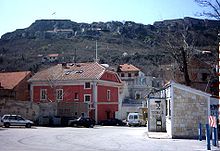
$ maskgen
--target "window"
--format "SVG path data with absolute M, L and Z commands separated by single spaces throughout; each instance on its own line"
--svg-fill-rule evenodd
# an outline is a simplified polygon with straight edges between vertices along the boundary
M 91 95 L 89 94 L 85 94 L 84 97 L 84 102 L 90 102 L 91 100 Z
M 46 100 L 47 98 L 47 90 L 45 89 L 41 89 L 40 92 L 40 100 Z
M 85 117 L 85 113 L 83 111 L 81 114 L 81 117 Z
M 164 115 L 168 116 L 168 100 L 165 100 L 166 104 L 166 114 Z
M 124 73 L 121 73 L 121 77 L 124 77 Z
M 134 118 L 132 114 L 131 116 L 130 114 L 129 119 L 133 119 Z
M 171 117 L 171 99 L 167 99 L 169 100 L 166 100 L 166 116 Z
M 135 99 L 138 99 L 136 100 L 141 99 L 141 93 L 140 92 L 136 92 L 135 95 Z
M 21 117 L 17 117 L 17 120 L 23 121 L 25 120 Z
M 11 116 L 7 118 L 10 120 L 17 120 L 17 117 L 15 116 Z
M 171 99 L 169 99 L 169 115 L 170 117 L 172 113 L 171 110 Z
M 74 99 L 78 100 L 79 98 L 79 94 L 77 93 L 75 93 Z
M 128 73 L 128 77 L 131 77 L 131 73 Z
M 84 88 L 86 89 L 90 89 L 91 87 L 91 86 L 90 82 L 85 82 Z
M 202 73 L 202 77 L 201 80 L 205 82 L 206 80 L 207 82 L 208 74 L 206 73 Z
M 110 101 L 110 94 L 111 96 L 110 90 L 107 90 L 107 100 Z
M 56 92 L 56 99 L 59 100 L 63 100 L 63 89 L 57 89 Z

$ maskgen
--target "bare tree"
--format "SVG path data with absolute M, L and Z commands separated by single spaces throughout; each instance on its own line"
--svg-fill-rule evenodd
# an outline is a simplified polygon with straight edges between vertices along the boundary
M 218 20 L 220 19 L 220 1 L 218 0 L 193 0 L 198 4 L 200 5 L 198 6 L 204 7 L 204 9 L 202 13 L 198 13 L 199 16 L 205 16 L 209 18 L 214 18 Z
M 164 41 L 164 45 L 166 49 L 164 52 L 167 53 L 174 59 L 178 66 L 179 70 L 179 71 L 183 73 L 184 77 L 185 84 L 189 86 L 191 83 L 191 82 L 188 69 L 188 64 L 191 57 L 197 52 L 194 46 L 194 41 L 190 34 L 189 30 L 187 26 L 184 26 L 182 31 L 170 34 L 166 34 L 166 37 L 168 38 L 163 38 L 168 40 Z
M 209 18 L 213 18 L 217 20 L 220 20 L 220 0 L 193 0 L 202 7 L 204 7 L 203 13 L 199 13 L 200 16 L 205 16 Z M 210 83 L 210 90 L 212 94 L 217 95 L 218 95 L 219 90 L 218 85 L 219 85 L 218 78 L 219 77 L 217 73 L 216 72 L 215 70 L 214 73 L 214 74 L 209 81 Z M 207 87 L 209 84 L 208 82 Z

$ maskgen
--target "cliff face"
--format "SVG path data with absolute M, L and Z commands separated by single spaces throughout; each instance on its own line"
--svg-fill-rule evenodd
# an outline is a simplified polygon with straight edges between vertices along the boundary
M 209 56 L 209 60 L 215 59 L 218 42 L 217 37 L 220 27 L 220 21 L 210 20 L 202 20 L 191 18 L 180 19 L 168 20 L 156 22 L 152 25 L 137 24 L 137 23 L 129 21 L 123 22 L 111 21 L 113 22 L 94 22 L 90 24 L 84 23 L 77 23 L 70 20 L 37 20 L 27 28 L 23 29 L 18 29 L 13 32 L 4 34 L 0 40 L 0 70 L 15 70 L 32 69 L 36 66 L 39 68 L 44 67 L 39 56 L 51 53 L 57 53 L 62 54 L 62 61 L 72 61 L 73 56 L 79 61 L 92 61 L 94 57 L 95 43 L 96 39 L 98 42 L 98 53 L 101 62 L 116 65 L 120 63 L 132 63 L 140 67 L 148 74 L 156 73 L 156 68 L 160 65 L 169 63 L 173 61 L 168 55 L 160 53 L 165 49 L 162 43 L 167 40 L 169 40 L 169 35 L 177 35 L 183 32 L 187 28 L 189 35 L 189 42 L 191 38 L 193 40 L 189 43 L 200 50 L 211 51 L 213 55 Z M 75 52 L 72 50 L 77 50 L 77 56 L 75 57 Z
M 110 37 L 117 36 L 121 36 L 127 38 L 133 39 L 144 40 L 148 34 L 156 34 L 160 31 L 167 32 L 177 32 L 182 30 L 186 25 L 192 31 L 208 32 L 209 31 L 218 31 L 220 25 L 220 21 L 210 20 L 202 20 L 191 18 L 183 18 L 185 19 L 168 20 L 156 22 L 152 25 L 148 25 L 138 24 L 134 22 L 128 21 L 123 23 L 121 22 L 115 22 L 115 21 L 103 23 L 104 22 L 94 22 L 90 24 L 84 23 L 79 23 L 73 22 L 69 20 L 37 20 L 29 27 L 25 29 L 19 29 L 11 33 L 7 33 L 1 37 L 2 40 L 23 39 L 21 38 L 32 39 L 58 39 L 63 38 L 68 39 L 78 37 L 86 37 L 100 38 L 104 37 L 103 32 L 107 33 L 106 35 Z

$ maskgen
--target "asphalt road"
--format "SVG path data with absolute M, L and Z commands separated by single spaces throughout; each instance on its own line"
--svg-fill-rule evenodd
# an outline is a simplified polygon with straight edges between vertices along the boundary
M 60 128 L 34 127 L 29 129 L 27 128 L 20 128 L 16 127 L 10 128 L 0 128 L 0 151 L 164 151 L 175 151 L 206 150 L 206 145 L 205 141 L 200 142 L 196 140 L 170 139 L 151 139 L 147 137 L 146 132 L 146 127 L 107 127 L 97 126 L 93 128 L 74 128 L 70 127 Z

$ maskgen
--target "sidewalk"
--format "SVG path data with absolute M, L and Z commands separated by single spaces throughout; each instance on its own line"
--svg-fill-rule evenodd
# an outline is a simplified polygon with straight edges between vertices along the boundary
M 169 137 L 168 134 L 165 132 L 148 132 L 147 130 L 146 134 L 148 138 L 157 139 L 171 139 L 170 135 Z

